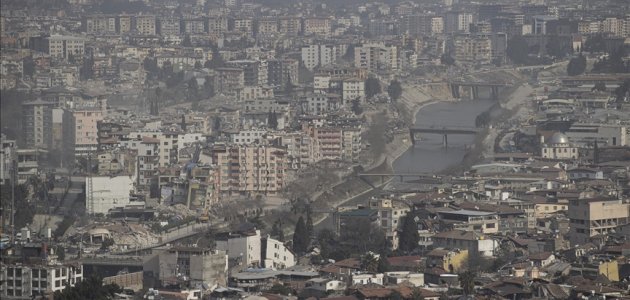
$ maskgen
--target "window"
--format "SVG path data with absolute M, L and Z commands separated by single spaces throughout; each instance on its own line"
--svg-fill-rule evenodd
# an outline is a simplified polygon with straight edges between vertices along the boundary
M 486 223 L 486 228 L 495 228 L 496 224 L 494 223 L 488 223 L 487 225 Z
M 55 282 L 55 286 L 56 288 L 60 287 L 60 280 L 56 280 Z

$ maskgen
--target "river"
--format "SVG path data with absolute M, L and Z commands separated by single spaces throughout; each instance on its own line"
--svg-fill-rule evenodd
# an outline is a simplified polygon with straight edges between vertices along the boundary
M 448 148 L 444 148 L 442 135 L 436 134 L 423 134 L 420 141 L 418 141 L 397 159 L 393 162 L 393 168 L 396 173 L 435 173 L 461 163 L 470 146 L 474 143 L 474 135 L 448 135 Z M 491 100 L 465 100 L 456 102 L 438 102 L 425 106 L 417 113 L 415 125 L 421 127 L 475 127 L 475 118 L 480 114 L 490 108 L 495 102 Z

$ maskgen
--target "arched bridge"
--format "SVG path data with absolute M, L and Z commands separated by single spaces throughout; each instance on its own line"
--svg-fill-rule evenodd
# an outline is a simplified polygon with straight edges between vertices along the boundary
M 453 126 L 449 127 L 410 127 L 410 135 L 412 143 L 414 146 L 419 138 L 419 134 L 439 134 L 443 136 L 443 143 L 445 147 L 448 147 L 448 135 L 451 134 L 470 135 L 474 135 L 481 131 L 480 129 L 473 127 L 455 127 Z

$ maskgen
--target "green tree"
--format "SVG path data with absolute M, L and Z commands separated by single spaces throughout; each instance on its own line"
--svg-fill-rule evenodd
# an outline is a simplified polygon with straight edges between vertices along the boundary
M 32 77 L 35 73 L 35 63 L 32 56 L 28 56 L 23 59 L 23 75 L 27 77 Z
M 80 300 L 84 299 L 101 300 L 113 299 L 115 294 L 122 292 L 122 288 L 115 284 L 110 284 L 104 285 L 101 278 L 93 277 L 88 277 L 72 286 L 68 286 L 64 289 L 60 291 L 56 291 L 53 295 L 53 300 Z
M 529 47 L 525 39 L 521 36 L 516 36 L 508 41 L 507 46 L 507 54 L 510 59 L 516 64 L 528 64 L 530 60 L 529 57 Z
M 267 119 L 268 127 L 272 129 L 277 129 L 278 127 L 278 120 L 277 115 L 275 111 L 270 111 Z
M 570 76 L 576 76 L 581 74 L 585 72 L 587 62 L 585 57 L 581 54 L 580 54 L 576 57 L 572 58 L 567 66 L 567 74 Z
M 198 84 L 197 79 L 193 77 L 188 81 L 187 86 L 187 97 L 189 101 L 195 101 L 199 100 L 198 98 L 199 92 L 199 88 Z
M 391 266 L 386 255 L 383 253 L 381 253 L 378 260 L 377 272 L 380 273 L 388 272 L 391 270 Z
M 112 238 L 108 238 L 104 239 L 101 245 L 101 249 L 104 250 L 105 250 L 114 245 L 115 242 L 114 241 Z
M 60 261 L 64 261 L 65 259 L 65 247 L 60 245 L 55 248 L 55 254 L 57 255 L 57 259 Z
M 280 241 L 284 242 L 284 234 L 282 226 L 282 222 L 279 218 L 278 220 L 276 220 L 272 226 L 272 229 L 270 233 L 272 237 L 273 237 L 279 240 Z
M 616 101 L 620 103 L 625 101 L 627 95 L 630 90 L 630 80 L 625 80 L 622 85 L 621 85 L 615 89 L 614 93 L 616 98 Z
M 414 287 L 412 291 L 412 293 L 409 300 L 424 300 L 424 298 L 422 294 L 421 289 L 417 287 Z
M 192 43 L 191 40 L 190 35 L 186 35 L 182 41 L 182 46 L 187 47 L 192 47 Z
M 373 77 L 369 77 L 365 82 L 365 93 L 367 98 L 369 99 L 380 93 L 381 93 L 381 86 L 380 82 L 377 78 Z
M 595 83 L 594 87 L 590 90 L 593 91 L 598 91 L 605 92 L 606 90 L 606 85 L 604 81 L 600 81 L 596 83 Z
M 448 53 L 444 53 L 440 58 L 440 60 L 441 64 L 450 66 L 455 64 L 455 59 L 449 54 Z
M 402 87 L 399 81 L 397 80 L 392 80 L 389 85 L 387 90 L 388 94 L 393 101 L 395 101 L 399 99 L 402 95 L 403 91 Z
M 399 250 L 406 252 L 411 252 L 415 250 L 418 246 L 419 237 L 417 225 L 415 219 L 415 214 L 412 210 L 404 217 L 399 240 Z
M 467 271 L 460 273 L 458 276 L 460 283 L 460 285 L 465 295 L 473 295 L 475 286 L 475 273 L 471 271 Z
M 297 252 L 298 254 L 302 254 L 306 252 L 308 247 L 309 239 L 307 229 L 304 219 L 301 215 L 296 224 L 293 237 L 293 250 Z
M 306 219 L 305 223 L 309 238 L 314 236 L 314 227 L 312 217 L 311 209 L 310 205 L 307 205 L 306 210 Z
M 356 115 L 360 115 L 363 111 L 363 110 L 360 105 L 360 101 L 359 99 L 355 99 L 351 101 L 352 105 L 351 109 L 354 114 Z
M 292 290 L 291 288 L 281 284 L 275 284 L 266 292 L 273 294 L 288 295 L 292 294 Z
M 377 273 L 378 271 L 379 263 L 379 259 L 371 253 L 370 253 L 363 255 L 361 258 L 361 263 L 360 265 L 361 269 L 367 272 L 372 273 Z

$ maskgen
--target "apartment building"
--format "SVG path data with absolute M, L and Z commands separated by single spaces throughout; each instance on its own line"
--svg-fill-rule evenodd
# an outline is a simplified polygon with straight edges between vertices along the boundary
M 155 35 L 156 33 L 156 17 L 151 15 L 140 15 L 135 17 L 135 28 L 138 33 L 144 35 Z
M 618 227 L 628 223 L 630 205 L 623 200 L 617 199 L 595 198 L 593 199 L 578 199 L 569 201 L 568 210 L 568 216 L 570 220 L 568 238 L 572 245 L 581 245 L 589 242 L 590 237 L 598 235 L 605 235 L 612 232 Z
M 83 269 L 81 264 L 65 264 L 51 265 L 43 264 L 39 265 L 35 264 L 3 264 L 0 265 L 0 295 L 4 299 L 33 299 L 39 295 L 48 295 L 74 285 L 83 280 Z
M 308 18 L 304 20 L 304 35 L 309 35 L 313 34 L 325 36 L 329 36 L 331 32 L 331 20 L 327 18 Z
M 205 27 L 204 20 L 202 19 L 185 19 L 187 20 L 183 20 L 183 32 L 187 34 L 201 34 L 205 33 Z
M 393 250 L 398 249 L 399 242 L 398 235 L 398 230 L 402 222 L 402 218 L 411 210 L 408 206 L 402 203 L 397 203 L 390 199 L 374 199 L 369 201 L 369 208 L 378 211 L 379 221 L 379 226 L 385 233 L 386 236 Z
M 267 84 L 281 89 L 285 89 L 289 83 L 294 85 L 298 83 L 298 78 L 299 62 L 294 59 L 272 59 L 267 61 Z
M 253 19 L 249 18 L 235 18 L 233 21 L 233 31 L 248 34 L 248 35 L 253 33 L 253 23 L 254 25 Z
M 231 265 L 239 264 L 246 267 L 259 267 L 263 265 L 262 254 L 262 244 L 260 230 L 253 228 L 245 230 L 242 230 L 238 232 L 224 234 L 217 236 L 216 245 L 216 249 L 227 253 Z
M 344 80 L 342 84 L 343 88 L 342 96 L 344 104 L 347 104 L 354 100 L 362 101 L 365 97 L 365 83 L 363 80 L 356 78 L 349 78 Z
M 208 33 L 216 35 L 224 33 L 228 31 L 228 22 L 227 18 L 223 17 L 214 17 L 208 19 Z
M 159 142 L 158 150 L 159 156 L 158 162 L 160 167 L 166 167 L 173 163 L 177 162 L 178 158 L 179 142 L 180 132 L 166 131 L 162 132 L 158 131 L 135 131 L 128 134 L 128 138 L 136 141 L 140 140 L 154 143 L 154 140 L 144 139 L 147 138 L 157 139 Z
M 17 143 L 15 140 L 11 140 L 7 139 L 3 133 L 0 137 L 0 185 L 6 184 L 10 181 L 12 176 L 11 172 L 13 161 L 17 159 Z
M 336 45 L 318 44 L 314 44 L 312 45 L 304 46 L 301 50 L 301 55 L 302 61 L 304 65 L 307 69 L 312 70 L 317 67 L 325 66 L 333 64 L 337 60 L 336 49 Z
M 387 46 L 383 43 L 372 43 L 368 44 L 364 44 L 360 47 L 355 47 L 354 52 L 355 50 L 355 67 L 367 69 L 368 71 L 375 72 L 379 70 L 398 70 L 398 50 L 396 46 Z
M 267 19 L 260 19 L 258 22 L 258 28 L 257 33 L 262 35 L 269 34 L 273 34 L 278 32 L 279 30 L 279 23 L 277 19 L 275 18 L 269 18 Z
M 165 36 L 176 36 L 180 35 L 181 31 L 180 24 L 180 19 L 175 17 L 166 17 L 160 19 L 158 25 L 159 23 L 159 29 L 158 31 L 160 35 Z
M 118 25 L 117 32 L 120 33 L 126 33 L 131 31 L 132 29 L 132 17 L 128 15 L 120 15 L 122 16 L 118 16 Z
M 258 194 L 275 195 L 284 187 L 285 181 L 286 159 L 286 151 L 281 148 L 269 146 L 253 145 L 235 145 L 222 148 L 217 148 L 214 150 L 218 167 L 218 189 L 221 194 Z
M 274 239 L 269 236 L 265 237 L 267 238 L 262 238 L 261 243 L 263 266 L 267 268 L 275 270 L 289 268 L 295 266 L 297 260 L 295 254 L 282 242 Z
M 62 35 L 52 35 L 46 39 L 48 46 L 48 53 L 51 57 L 67 59 L 73 57 L 76 59 L 82 59 L 85 49 L 85 39 L 81 37 L 70 36 Z
M 165 282 L 178 276 L 183 275 L 189 278 L 193 284 L 203 284 L 209 286 L 223 286 L 227 285 L 228 256 L 225 251 L 217 250 L 212 250 L 208 248 L 176 246 L 158 254 L 159 262 L 159 277 L 161 282 Z
M 75 156 L 86 156 L 92 152 L 96 151 L 98 148 L 98 123 L 104 119 L 105 114 L 101 108 L 93 107 L 86 107 L 84 108 L 73 110 L 73 115 L 75 123 Z
M 290 36 L 296 36 L 300 34 L 302 30 L 302 20 L 299 18 L 290 17 L 286 17 L 284 18 L 280 18 L 279 23 L 279 31 L 284 34 Z
M 492 46 L 490 38 L 486 36 L 461 35 L 454 38 L 455 56 L 455 60 L 465 62 L 477 62 L 483 64 L 490 63 L 492 56 Z
M 473 23 L 473 15 L 469 13 L 459 13 L 457 21 L 458 25 L 457 29 L 461 32 L 466 32 L 466 33 L 470 32 L 470 24 Z
M 339 95 L 322 93 L 312 93 L 300 97 L 302 112 L 307 114 L 316 115 L 321 115 L 327 112 L 334 111 L 341 107 L 341 99 Z
M 24 138 L 26 146 L 32 148 L 37 148 L 50 149 L 52 145 L 52 140 L 53 118 L 52 111 L 55 105 L 55 103 L 37 99 L 38 100 L 23 103 L 22 106 L 23 130 Z
M 113 16 L 95 15 L 97 16 L 87 16 L 83 18 L 82 23 L 84 29 L 86 33 L 90 34 L 99 33 L 105 33 L 109 34 L 116 33 L 116 29 L 117 17 Z
M 243 69 L 237 68 L 217 68 L 217 74 L 215 77 L 215 86 L 214 84 L 216 94 L 223 94 L 227 96 L 232 95 L 236 95 L 245 85 L 245 74 Z

